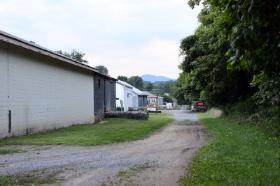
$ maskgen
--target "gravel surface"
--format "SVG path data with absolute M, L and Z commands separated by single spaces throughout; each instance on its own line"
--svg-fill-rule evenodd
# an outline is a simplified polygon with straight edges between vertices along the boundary
M 110 145 L 98 146 L 89 146 L 85 147 L 81 146 L 16 146 L 26 152 L 0 156 L 0 175 L 19 175 L 24 173 L 49 174 L 53 176 L 49 179 L 56 179 L 61 180 L 53 185 L 151 185 L 169 185 L 167 186 L 177 185 L 177 179 L 185 174 L 186 166 L 193 156 L 197 149 L 206 142 L 207 136 L 203 127 L 199 124 L 195 115 L 186 111 L 167 111 L 173 115 L 175 121 L 146 139 L 130 142 Z

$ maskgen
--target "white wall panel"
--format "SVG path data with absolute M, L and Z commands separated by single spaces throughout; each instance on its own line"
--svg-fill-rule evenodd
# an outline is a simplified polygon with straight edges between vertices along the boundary
M 94 100 L 93 96 L 94 92 L 93 76 L 91 72 L 82 71 L 64 66 L 62 61 L 60 65 L 54 64 L 50 59 L 32 56 L 19 52 L 14 52 L 10 49 L 8 53 L 0 48 L 0 82 L 1 86 L 0 93 L 0 137 L 7 136 L 7 123 L 8 119 L 7 114 L 8 110 L 12 110 L 12 134 L 24 134 L 27 130 L 36 131 L 49 129 L 68 126 L 73 124 L 94 123 Z M 8 90 L 10 98 L 7 100 Z

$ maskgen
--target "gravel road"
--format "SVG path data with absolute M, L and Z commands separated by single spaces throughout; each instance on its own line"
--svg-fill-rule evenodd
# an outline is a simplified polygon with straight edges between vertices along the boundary
M 173 115 L 175 121 L 146 139 L 130 142 L 110 145 L 82 147 L 83 146 L 22 146 L 18 147 L 26 152 L 0 156 L 0 175 L 19 175 L 28 173 L 48 177 L 48 179 L 57 181 L 52 185 L 148 185 L 172 186 L 177 184 L 179 177 L 184 175 L 186 166 L 191 159 L 198 148 L 205 144 L 207 137 L 204 129 L 198 122 L 195 115 L 186 111 L 167 111 Z

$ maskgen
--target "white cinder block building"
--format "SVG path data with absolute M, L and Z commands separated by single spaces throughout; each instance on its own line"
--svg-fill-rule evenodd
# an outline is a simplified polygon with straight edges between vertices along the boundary
M 93 68 L 52 52 L 33 43 L 28 42 L 8 34 L 0 31 L 0 138 L 13 135 L 18 135 L 56 128 L 69 126 L 73 124 L 79 124 L 94 123 L 94 74 L 98 71 Z

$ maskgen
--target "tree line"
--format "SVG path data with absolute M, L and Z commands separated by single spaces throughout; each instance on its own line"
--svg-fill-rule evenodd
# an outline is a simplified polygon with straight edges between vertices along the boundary
M 244 107 L 252 109 L 252 113 L 259 113 L 272 107 L 275 109 L 269 113 L 274 113 L 279 116 L 280 94 L 280 20 L 280 0 L 274 0 L 265 1 L 261 0 L 207 0 L 203 1 L 199 0 L 189 0 L 188 4 L 193 8 L 201 3 L 203 7 L 198 17 L 200 25 L 194 34 L 183 39 L 180 46 L 181 54 L 184 58 L 180 66 L 181 72 L 180 76 L 176 83 L 175 95 L 179 100 L 187 102 L 195 100 L 205 100 L 209 105 L 216 106 L 232 105 L 242 102 L 250 102 Z
M 78 51 L 74 49 L 70 52 L 71 53 L 60 50 L 58 51 L 54 51 L 59 54 L 74 60 L 80 63 L 87 64 L 88 62 L 85 58 L 84 60 L 85 54 L 85 53 Z M 106 69 L 108 68 L 102 65 L 99 65 L 94 67 L 95 68 L 101 73 L 105 75 L 108 75 L 109 73 L 108 69 Z
M 184 59 L 180 67 L 182 71 L 176 85 L 176 96 L 181 99 L 188 100 L 202 99 L 213 105 L 218 105 L 232 103 L 252 96 L 258 104 L 275 105 L 279 105 L 280 101 L 280 65 L 279 61 L 280 57 L 280 1 L 276 0 L 265 1 L 261 0 L 208 0 L 203 2 L 203 8 L 198 17 L 201 24 L 194 34 L 183 39 L 180 48 Z M 199 0 L 189 0 L 188 3 L 192 8 L 202 2 Z

